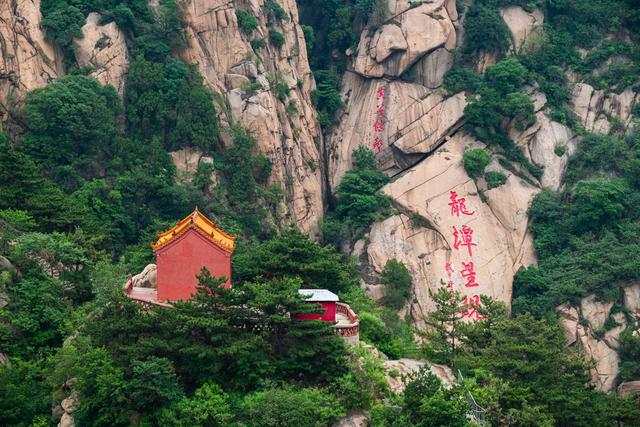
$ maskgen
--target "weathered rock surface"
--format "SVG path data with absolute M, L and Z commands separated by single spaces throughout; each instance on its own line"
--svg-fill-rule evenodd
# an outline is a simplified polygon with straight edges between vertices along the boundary
M 369 424 L 369 418 L 362 412 L 358 411 L 358 412 L 351 413 L 334 424 L 333 423 L 333 427 L 367 427 Z
M 377 154 L 378 163 L 383 171 L 390 175 L 397 173 L 434 149 L 460 126 L 466 102 L 463 92 L 447 98 L 437 90 L 433 90 L 419 84 L 395 81 L 389 82 L 382 79 L 365 79 L 352 73 L 347 73 L 343 81 L 343 94 L 346 105 L 345 112 L 339 124 L 331 133 L 328 143 L 329 180 L 332 189 L 336 188 L 345 172 L 352 167 L 351 153 L 360 145 L 365 145 L 373 149 Z
M 132 282 L 134 287 L 156 288 L 157 284 L 157 271 L 156 264 L 148 264 L 143 270 L 142 272 L 132 277 Z
M 396 360 L 387 360 L 383 362 L 386 374 L 385 376 L 391 391 L 398 393 L 404 391 L 407 383 L 411 381 L 413 375 L 419 371 L 424 365 L 428 366 L 430 371 L 439 378 L 442 383 L 449 387 L 455 383 L 455 378 L 450 368 L 443 365 L 432 364 L 424 360 L 419 360 L 403 358 Z
M 619 340 L 620 336 L 627 326 L 626 318 L 623 312 L 610 313 L 614 302 L 601 302 L 596 300 L 594 294 L 581 299 L 580 309 L 564 304 L 558 307 L 556 311 L 560 316 L 560 320 L 568 345 L 578 344 L 584 352 L 586 358 L 595 365 L 590 371 L 593 384 L 599 389 L 605 391 L 612 391 L 619 371 L 619 356 L 617 350 L 619 346 Z M 614 326 L 604 330 L 605 323 L 610 316 L 615 322 Z M 632 295 L 635 290 L 634 286 L 624 289 L 625 293 Z
M 61 53 L 52 45 L 46 41 L 41 25 L 40 0 L 0 0 L 0 45 L 2 52 L 2 59 L 0 63 L 0 121 L 5 122 L 8 118 L 10 111 L 26 92 L 32 89 L 45 86 L 50 80 L 63 74 L 64 70 Z
M 176 151 L 170 152 L 171 159 L 177 171 L 177 175 L 176 179 L 180 182 L 191 182 L 198 169 L 201 164 L 206 164 L 213 165 L 214 161 L 212 157 L 206 155 L 196 148 L 192 147 L 188 147 Z M 218 178 L 214 170 L 211 174 L 211 180 L 212 184 L 216 184 L 218 182 Z
M 578 312 L 576 308 L 568 305 L 567 304 L 563 304 L 556 309 L 556 311 L 560 316 L 560 321 L 565 337 L 567 341 L 567 345 L 573 345 L 577 340 L 577 331 L 578 323 L 580 319 Z
M 587 83 L 577 83 L 574 87 L 571 103 L 574 111 L 580 120 L 581 124 L 589 131 L 603 133 L 607 133 L 612 130 L 613 124 L 609 117 L 615 117 L 622 124 L 623 128 L 627 128 L 631 125 L 633 108 L 640 102 L 640 95 L 633 92 L 631 88 L 628 88 L 620 94 L 612 93 L 607 93 L 603 90 L 596 90 Z
M 487 203 L 481 201 L 476 183 L 466 175 L 462 161 L 462 155 L 466 147 L 478 145 L 475 141 L 459 132 L 443 146 L 423 161 L 408 170 L 398 179 L 384 187 L 383 191 L 391 197 L 402 214 L 393 216 L 373 225 L 367 249 L 370 266 L 379 273 L 389 259 L 396 258 L 405 264 L 414 277 L 413 298 L 410 303 L 410 311 L 415 324 L 424 327 L 423 316 L 434 308 L 429 293 L 452 280 L 454 288 L 469 296 L 485 294 L 510 304 L 512 279 L 518 268 L 536 263 L 531 238 L 527 230 L 527 209 L 531 199 L 538 190 L 503 169 L 508 178 L 505 185 L 485 192 Z M 455 245 L 454 229 L 460 234 L 463 226 L 473 229 L 471 255 L 466 247 Z M 454 191 L 457 199 L 464 198 L 467 211 L 473 215 L 453 215 L 450 204 Z M 471 261 L 476 275 L 475 280 L 479 286 L 467 287 L 463 264 Z M 453 269 L 450 280 L 447 271 L 448 265 Z
M 544 20 L 544 15 L 540 10 L 536 9 L 531 12 L 527 12 L 519 6 L 510 6 L 500 10 L 501 15 L 512 34 L 512 48 L 514 52 L 520 52 L 526 44 L 528 38 L 536 31 L 541 28 Z
M 587 320 L 592 328 L 597 330 L 602 329 L 611 309 L 613 306 L 613 302 L 606 302 L 598 301 L 594 295 L 587 296 L 581 300 L 581 314 L 584 319 Z
M 543 173 L 540 184 L 544 187 L 557 191 L 561 188 L 566 170 L 569 158 L 576 150 L 578 138 L 567 126 L 551 120 L 547 115 L 540 111 L 536 113 L 537 120 L 535 124 L 522 132 L 511 131 L 511 137 L 521 148 L 530 161 L 538 165 L 544 166 Z M 546 99 L 536 106 L 540 110 Z
M 625 382 L 621 383 L 618 387 L 618 393 L 622 396 L 626 397 L 627 396 L 635 395 L 640 393 L 640 381 L 628 381 L 630 382 Z
M 372 33 L 367 29 L 362 32 L 358 48 L 358 54 L 354 62 L 354 71 L 365 77 L 372 77 L 379 78 L 384 76 L 397 77 L 401 76 L 419 60 L 427 54 L 439 48 L 443 48 L 450 51 L 456 47 L 456 33 L 453 22 L 457 20 L 457 14 L 454 3 L 442 0 L 438 0 L 431 2 L 426 2 L 414 7 L 405 2 L 389 2 L 391 17 L 382 26 Z M 436 67 L 436 71 L 444 69 Z M 441 73 L 439 79 L 445 75 Z
M 114 21 L 105 25 L 99 25 L 100 15 L 96 13 L 90 13 L 86 19 L 86 23 L 82 28 L 83 37 L 73 41 L 77 62 L 80 67 L 90 67 L 94 70 L 89 74 L 103 84 L 110 84 L 115 87 L 120 95 L 124 94 L 125 77 L 130 61 L 124 33 L 118 27 Z
M 255 138 L 257 146 L 273 163 L 271 181 L 284 187 L 285 202 L 283 215 L 285 222 L 294 223 L 313 235 L 318 233 L 318 221 L 323 215 L 322 136 L 310 96 L 315 84 L 308 64 L 305 41 L 298 20 L 297 6 L 294 0 L 279 2 L 290 19 L 277 25 L 285 38 L 285 44 L 279 49 L 269 44 L 261 51 L 259 60 L 250 45 L 249 38 L 240 31 L 237 24 L 235 4 L 220 0 L 196 0 L 182 4 L 189 37 L 189 46 L 181 55 L 188 61 L 197 65 L 207 84 L 226 98 L 222 109 L 229 112 L 223 119 L 229 124 L 239 122 Z M 254 32 L 255 38 L 269 39 L 262 0 L 248 2 L 246 7 L 252 15 L 259 17 L 259 26 Z
M 635 284 L 635 285 L 624 288 L 624 305 L 632 314 L 636 315 L 640 315 L 640 284 Z
M 62 416 L 58 424 L 58 427 L 75 427 L 75 422 L 73 416 L 70 414 L 65 412 Z
M 599 340 L 593 336 L 592 330 L 579 324 L 577 327 L 577 334 L 580 342 L 587 356 L 595 363 L 595 367 L 590 370 L 593 384 L 599 389 L 603 391 L 612 391 L 615 379 L 618 373 L 619 357 L 617 351 L 613 349 L 603 340 Z

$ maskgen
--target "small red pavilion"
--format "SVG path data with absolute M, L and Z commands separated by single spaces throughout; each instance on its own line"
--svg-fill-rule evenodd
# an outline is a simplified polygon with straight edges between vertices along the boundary
M 158 234 L 158 241 L 151 245 L 156 255 L 157 274 L 156 297 L 157 302 L 169 302 L 189 299 L 195 293 L 198 282 L 196 276 L 200 274 L 202 267 L 207 268 L 213 277 L 226 277 L 227 281 L 224 286 L 230 288 L 231 268 L 231 256 L 235 248 L 235 241 L 236 237 L 225 233 L 201 213 L 197 209 L 170 229 Z
M 307 303 L 316 304 L 320 304 L 322 309 L 324 311 L 321 315 L 320 313 L 312 314 L 300 314 L 296 315 L 296 319 L 307 320 L 312 320 L 321 319 L 325 322 L 336 322 L 336 308 L 339 297 L 330 291 L 325 289 L 299 289 L 299 293 L 304 296 Z

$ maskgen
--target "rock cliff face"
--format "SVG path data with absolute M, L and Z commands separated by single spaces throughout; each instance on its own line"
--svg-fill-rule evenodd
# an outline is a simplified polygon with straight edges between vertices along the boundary
M 124 90 L 126 73 L 130 61 L 124 33 L 119 29 L 114 22 L 104 25 L 98 25 L 101 16 L 96 13 L 90 13 L 86 19 L 86 23 L 82 28 L 83 37 L 79 39 L 74 39 L 74 44 L 77 63 L 81 67 L 88 67 L 92 69 L 90 76 L 95 78 L 103 84 L 110 84 L 115 87 L 122 97 Z
M 197 64 L 208 85 L 221 95 L 222 120 L 229 126 L 239 122 L 255 137 L 258 148 L 273 161 L 272 182 L 283 186 L 285 193 L 282 215 L 285 223 L 294 223 L 312 235 L 318 233 L 318 221 L 323 215 L 324 187 L 322 149 L 322 135 L 309 97 L 315 85 L 307 60 L 305 43 L 295 1 L 291 0 L 281 3 L 288 17 L 276 25 L 286 41 L 278 48 L 268 43 L 263 49 L 254 51 L 247 36 L 238 29 L 236 11 L 242 8 L 261 20 L 251 39 L 269 39 L 263 1 L 239 2 L 222 2 L 218 0 L 196 0 L 182 3 L 190 44 L 181 54 L 186 61 Z M 29 90 L 46 85 L 52 79 L 64 74 L 63 62 L 59 51 L 46 41 L 41 27 L 40 2 L 36 0 L 0 0 L 0 48 L 4 54 L 0 71 L 0 93 L 1 121 L 7 121 L 15 103 Z M 130 60 L 125 35 L 114 23 L 99 25 L 99 14 L 90 13 L 82 29 L 83 37 L 74 40 L 77 64 L 92 69 L 90 74 L 101 82 L 113 85 L 123 95 L 126 75 Z
M 620 359 L 618 355 L 619 337 L 627 325 L 625 314 L 619 311 L 613 312 L 614 303 L 610 301 L 598 301 L 593 294 L 582 299 L 578 308 L 564 304 L 556 309 L 561 318 L 561 322 L 567 341 L 567 345 L 577 345 L 583 350 L 586 357 L 595 364 L 591 371 L 592 381 L 599 390 L 610 391 L 614 390 Z M 640 285 L 637 284 L 624 289 L 624 306 L 632 318 L 637 318 L 640 314 Z
M 308 63 L 305 43 L 302 30 L 298 22 L 298 11 L 294 0 L 280 2 L 288 18 L 279 22 L 277 28 L 284 36 L 284 44 L 278 48 L 269 43 L 262 49 L 254 51 L 249 39 L 269 40 L 262 0 L 246 2 L 229 2 L 217 0 L 194 0 L 183 5 L 190 45 L 181 55 L 188 61 L 197 64 L 208 85 L 224 96 L 225 119 L 228 124 L 241 123 L 254 138 L 260 150 L 273 161 L 271 181 L 284 187 L 286 199 L 284 217 L 312 235 L 318 233 L 318 220 L 322 217 L 323 209 L 322 135 L 311 103 L 310 94 L 315 85 Z M 259 25 L 250 38 L 239 29 L 236 14 L 237 10 L 244 10 L 259 18 Z
M 542 187 L 560 189 L 568 158 L 575 148 L 576 138 L 568 128 L 551 120 L 543 111 L 547 98 L 534 88 L 529 88 L 537 114 L 537 123 L 524 131 L 512 130 L 511 135 L 529 159 L 545 168 L 542 180 L 524 179 L 504 169 L 495 159 L 487 169 L 502 173 L 508 178 L 504 185 L 489 190 L 483 179 L 471 180 L 464 169 L 462 156 L 466 148 L 483 146 L 460 130 L 464 120 L 465 94 L 446 95 L 442 88 L 443 78 L 450 67 L 449 51 L 461 43 L 462 28 L 454 2 L 435 1 L 414 7 L 401 2 L 390 2 L 390 18 L 374 32 L 363 31 L 352 72 L 348 72 L 343 81 L 343 95 L 346 105 L 344 114 L 327 142 L 330 186 L 334 190 L 346 171 L 351 168 L 351 152 L 362 143 L 372 148 L 383 171 L 395 179 L 383 189 L 400 213 L 373 225 L 367 238 L 357 243 L 357 252 L 366 254 L 369 281 L 362 286 L 377 297 L 385 291 L 374 280 L 389 259 L 395 258 L 406 264 L 414 278 L 413 296 L 407 308 L 417 326 L 423 326 L 423 316 L 434 307 L 428 292 L 446 284 L 462 292 L 470 299 L 480 294 L 486 294 L 510 304 L 513 275 L 518 269 L 536 263 L 526 212 L 531 200 Z M 515 46 L 521 46 L 543 21 L 540 12 L 530 14 L 519 8 L 508 8 L 502 12 L 513 34 Z M 559 145 L 565 149 L 562 155 L 555 154 Z M 464 209 L 454 211 L 460 201 L 464 203 Z M 469 246 L 464 246 L 465 235 L 469 240 Z M 422 43 L 410 42 L 417 37 Z
M 25 93 L 32 89 L 44 86 L 53 78 L 63 74 L 64 70 L 61 54 L 55 47 L 46 41 L 41 26 L 40 0 L 0 0 L 0 50 L 2 54 L 2 59 L 0 63 L 0 122 L 7 122 L 12 111 Z

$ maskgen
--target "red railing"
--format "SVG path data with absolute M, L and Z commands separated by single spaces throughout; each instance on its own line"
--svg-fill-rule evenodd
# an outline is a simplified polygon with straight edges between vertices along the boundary
M 359 335 L 359 318 L 357 314 L 346 304 L 338 302 L 336 305 L 336 312 L 340 313 L 344 315 L 349 319 L 351 323 L 347 326 L 341 326 L 335 325 L 334 327 L 342 337 L 343 336 L 347 337 Z

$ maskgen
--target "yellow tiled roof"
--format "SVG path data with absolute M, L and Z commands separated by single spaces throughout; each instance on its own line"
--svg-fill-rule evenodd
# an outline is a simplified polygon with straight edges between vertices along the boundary
M 236 242 L 236 235 L 229 235 L 220 229 L 211 221 L 196 209 L 192 213 L 180 221 L 178 221 L 174 227 L 164 232 L 158 233 L 158 240 L 154 245 L 152 242 L 151 246 L 154 252 L 170 243 L 183 234 L 188 230 L 192 228 L 199 232 L 210 241 L 226 252 L 231 253 L 235 250 Z

